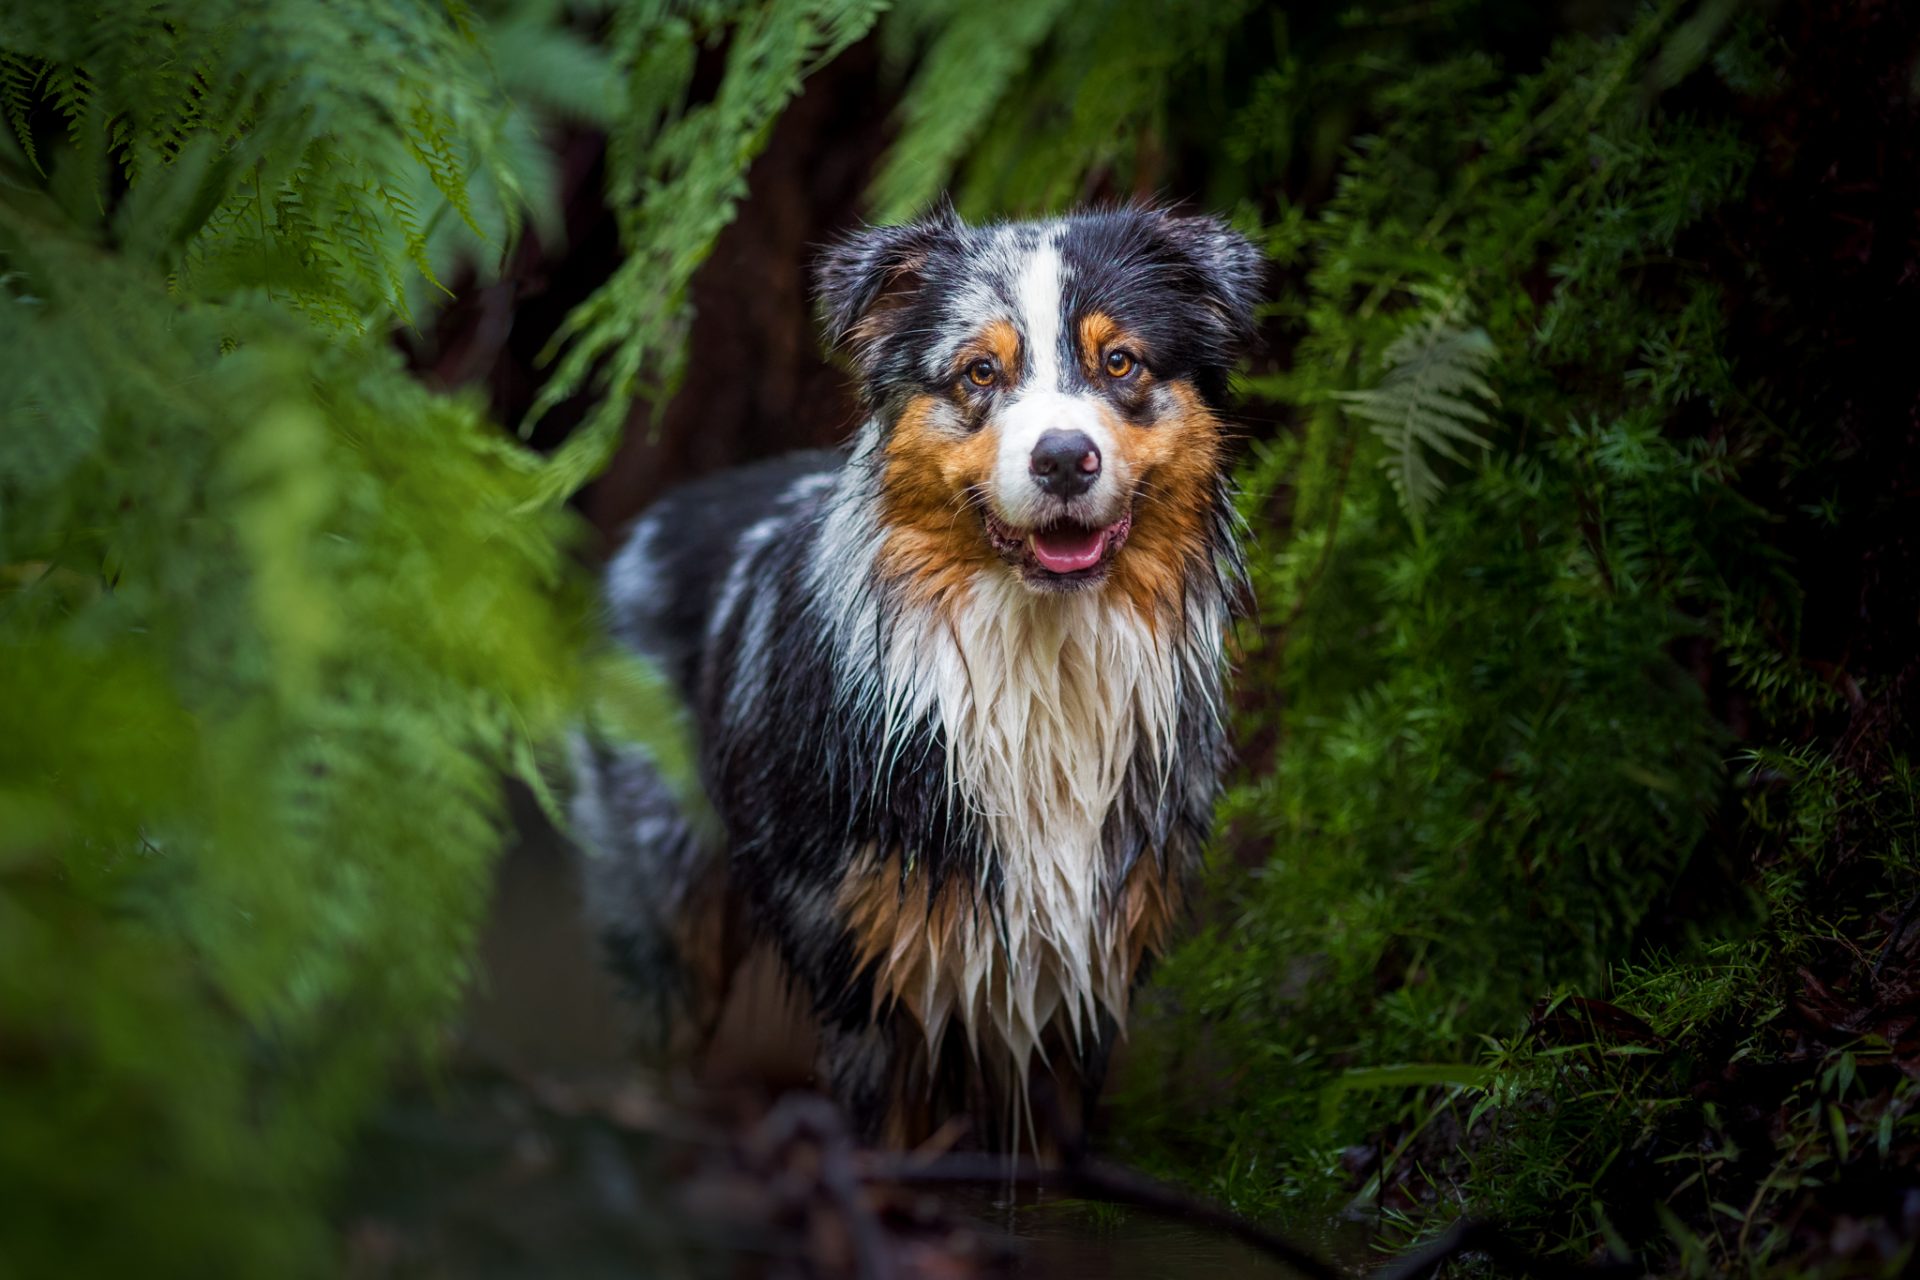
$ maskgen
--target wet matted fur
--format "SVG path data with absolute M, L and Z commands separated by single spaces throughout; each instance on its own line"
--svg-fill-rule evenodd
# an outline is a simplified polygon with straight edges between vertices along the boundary
M 1214 219 L 1134 208 L 972 228 L 946 212 L 908 226 L 869 229 L 828 251 L 818 277 L 828 336 L 850 353 L 868 413 L 848 452 L 797 455 L 703 479 L 667 495 L 641 518 L 607 572 L 606 596 L 618 637 L 662 666 L 690 705 L 717 832 L 689 823 L 644 756 L 582 743 L 575 817 L 588 844 L 588 906 L 636 990 L 689 1041 L 711 1026 L 740 948 L 770 944 L 818 1020 L 818 1072 L 869 1138 L 911 1142 L 962 1110 L 987 1146 L 1017 1145 L 1038 1072 L 1066 1096 L 1091 1101 L 1135 984 L 1166 940 L 1207 836 L 1224 756 L 1224 631 L 1244 590 L 1219 419 L 1228 372 L 1249 332 L 1261 265 L 1249 243 Z

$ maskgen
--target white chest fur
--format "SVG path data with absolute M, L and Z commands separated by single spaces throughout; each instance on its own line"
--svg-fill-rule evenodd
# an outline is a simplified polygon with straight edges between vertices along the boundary
M 967 601 L 952 613 L 903 619 L 886 645 L 881 666 L 889 737 L 933 710 L 947 737 L 947 795 L 974 810 L 988 835 L 1000 884 L 1000 935 L 988 913 L 973 914 L 950 929 L 901 930 L 904 947 L 923 944 L 933 955 L 896 955 L 894 964 L 924 987 L 915 1005 L 931 1044 L 937 1043 L 949 1016 L 957 1016 L 976 1049 L 999 1049 L 1023 1070 L 1048 1025 L 1062 1019 L 1076 1041 L 1103 1009 L 1123 1020 L 1131 975 L 1124 921 L 1109 909 L 1116 886 L 1104 883 L 1103 827 L 1139 746 L 1157 763 L 1166 761 L 1176 722 L 1184 656 L 1171 618 L 1155 631 L 1133 609 L 1099 591 L 1037 595 L 997 568 L 980 574 Z

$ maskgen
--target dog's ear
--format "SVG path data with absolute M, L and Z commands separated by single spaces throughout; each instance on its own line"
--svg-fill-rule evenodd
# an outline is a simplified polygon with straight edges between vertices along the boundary
M 1245 352 L 1254 335 L 1254 310 L 1263 297 L 1266 273 L 1265 257 L 1247 238 L 1219 218 L 1208 215 L 1185 216 L 1160 211 L 1156 220 L 1156 231 L 1182 288 L 1205 305 L 1210 339 L 1220 364 L 1229 365 Z
M 816 268 L 816 289 L 820 315 L 829 346 L 848 349 L 863 376 L 871 377 L 883 362 L 888 339 L 896 329 L 902 314 L 924 284 L 928 265 L 940 248 L 951 243 L 965 228 L 949 205 L 944 203 L 930 215 L 910 224 L 864 228 L 828 248 Z

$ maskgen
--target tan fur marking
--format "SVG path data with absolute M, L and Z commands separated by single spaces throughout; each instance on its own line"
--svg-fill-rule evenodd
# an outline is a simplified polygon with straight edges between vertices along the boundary
M 1124 924 L 1128 981 L 1148 956 L 1158 956 L 1165 949 L 1180 910 L 1183 896 L 1178 880 L 1163 873 L 1152 856 L 1143 856 L 1134 866 L 1122 891 L 1119 915 Z
M 1021 371 L 1020 335 L 1011 322 L 1005 319 L 997 319 L 988 323 L 965 350 L 961 360 L 963 365 L 982 356 L 991 357 L 996 361 L 1008 385 L 1018 382 Z
M 969 495 L 990 480 L 995 463 L 995 434 L 989 427 L 961 436 L 937 424 L 938 398 L 924 395 L 911 402 L 889 436 L 885 449 L 880 517 L 887 531 L 877 563 L 882 575 L 906 583 L 914 602 L 949 608 L 963 595 L 975 574 L 995 559 Z
M 976 911 L 967 887 L 951 881 L 931 901 L 924 872 L 911 871 L 902 879 L 898 855 L 890 855 L 882 862 L 857 857 L 840 884 L 837 899 L 862 967 L 874 965 L 874 1014 L 878 1018 L 895 1007 L 913 1016 L 932 1049 L 948 1024 L 957 1021 L 971 1040 L 985 1021 L 967 1002 L 969 989 L 963 970 L 969 931 L 991 933 L 992 925 L 984 905 Z M 1165 875 L 1150 852 L 1138 860 L 1100 923 L 1104 935 L 1093 947 L 1098 983 L 1120 996 L 1115 1018 L 1123 1019 L 1134 977 L 1146 959 L 1164 951 L 1183 900 L 1178 884 Z M 1065 1006 L 1055 1013 L 1053 1029 L 1062 1044 L 1072 1042 Z M 1042 974 L 1020 974 L 1018 981 L 1040 981 Z
M 841 883 L 838 899 L 862 965 L 875 964 L 874 1011 L 877 1017 L 893 1004 L 911 1013 L 931 1039 L 954 1016 L 970 1027 L 976 1023 L 975 1010 L 954 1008 L 955 997 L 964 987 L 958 967 L 964 963 L 963 940 L 957 931 L 968 914 L 958 884 L 950 883 L 931 902 L 923 873 L 910 873 L 903 883 L 897 853 L 878 865 L 866 857 L 857 858 Z
M 1115 561 L 1109 589 L 1121 593 L 1150 624 L 1179 607 L 1182 580 L 1194 558 L 1205 554 L 1207 526 L 1213 515 L 1213 481 L 1221 460 L 1221 426 L 1190 383 L 1178 381 L 1167 384 L 1176 404 L 1174 411 L 1147 425 L 1136 425 L 1113 413 L 1106 421 L 1136 483 L 1132 531 Z
M 1080 359 L 1090 376 L 1102 372 L 1102 360 L 1109 346 L 1121 341 L 1123 334 L 1117 323 L 1104 312 L 1090 311 L 1081 318 L 1078 329 Z

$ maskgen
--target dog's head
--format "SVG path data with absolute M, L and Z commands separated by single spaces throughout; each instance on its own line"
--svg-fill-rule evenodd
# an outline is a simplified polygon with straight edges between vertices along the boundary
M 830 249 L 818 273 L 822 309 L 831 341 L 849 351 L 880 430 L 881 519 L 887 526 L 883 557 L 889 571 L 938 595 L 1003 562 L 1033 591 L 1062 592 L 1115 584 L 1146 603 L 1178 592 L 1178 577 L 1207 552 L 1224 457 L 1215 410 L 1250 331 L 1262 260 L 1246 239 L 1215 219 L 1127 207 L 1038 222 L 969 227 L 947 210 L 914 224 L 869 229 Z

